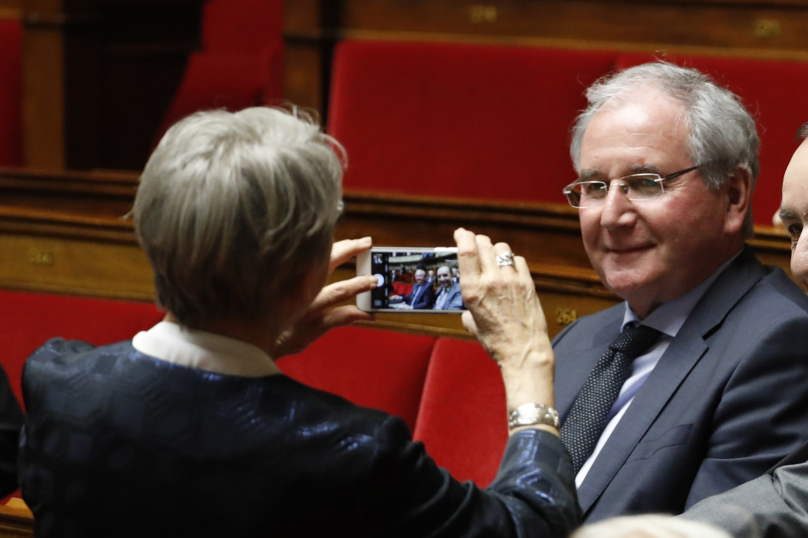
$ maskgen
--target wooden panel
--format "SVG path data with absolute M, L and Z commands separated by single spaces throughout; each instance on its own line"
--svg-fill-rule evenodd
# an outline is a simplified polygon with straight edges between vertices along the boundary
M 0 249 L 3 253 L 0 263 L 0 288 L 62 293 L 95 297 L 141 300 L 149 301 L 154 299 L 154 290 L 150 267 L 144 253 L 138 247 L 94 241 L 84 241 L 65 238 L 10 234 L 2 234 L 0 238 Z
M 288 1 L 285 14 L 285 36 L 290 48 L 306 42 L 311 50 L 320 50 L 320 62 L 307 57 L 307 62 L 287 63 L 287 79 L 311 81 L 312 88 L 328 88 L 330 81 L 327 69 L 323 69 L 335 40 L 347 39 L 441 41 L 644 52 L 664 54 L 695 54 L 808 61 L 808 3 L 804 0 L 721 0 L 717 1 L 691 0 L 666 1 L 646 0 L 489 0 L 349 0 L 331 3 L 310 0 L 301 2 Z M 306 95 L 293 81 L 287 80 L 287 86 L 296 88 L 286 98 Z M 327 113 L 325 101 L 321 98 L 319 111 Z M 305 105 L 314 106 L 315 101 L 308 99 Z M 323 16 L 325 8 L 330 10 L 329 16 Z
M 284 99 L 298 106 L 319 111 L 323 111 L 323 94 L 325 90 L 322 84 L 322 53 L 318 45 L 305 40 L 286 41 L 284 52 Z
M 23 0 L 0 0 L 0 18 L 19 18 L 21 15 L 21 11 Z
M 753 4 L 745 2 L 664 2 L 650 1 L 578 0 L 560 2 L 553 0 L 512 1 L 500 0 L 484 2 L 465 0 L 413 0 L 405 1 L 349 0 L 344 2 L 343 35 L 350 35 L 351 30 L 459 35 L 515 37 L 539 37 L 549 39 L 581 40 L 593 46 L 611 46 L 618 43 L 637 43 L 645 46 L 674 45 L 744 49 L 766 49 L 795 52 L 804 55 L 808 23 L 806 4 L 799 6 L 774 2 Z
M 136 241 L 132 220 L 123 218 L 134 200 L 138 176 L 132 173 L 56 173 L 0 169 L 0 287 L 104 297 L 149 300 L 153 298 L 151 270 Z M 368 193 L 345 193 L 346 212 L 336 228 L 337 239 L 373 236 L 376 246 L 452 246 L 452 232 L 459 226 L 491 236 L 492 240 L 508 242 L 514 251 L 527 259 L 553 335 L 571 320 L 615 304 L 619 300 L 602 285 L 589 263 L 582 244 L 576 210 L 562 204 L 511 204 L 452 199 L 396 196 Z M 438 335 L 466 336 L 457 315 L 416 314 L 379 314 L 377 324 L 389 328 Z M 784 232 L 760 226 L 750 243 L 764 262 L 788 269 L 791 241 Z M 353 264 L 346 264 L 332 278 L 349 278 L 356 272 Z
M 64 127 L 64 52 L 61 29 L 61 16 L 58 11 L 61 5 L 48 6 L 45 2 L 30 0 L 26 0 L 26 25 L 23 42 L 23 140 L 24 162 L 26 166 L 47 169 L 62 170 L 65 165 Z
M 25 507 L 16 508 L 8 506 L 0 506 L 0 538 L 26 538 L 33 537 L 33 528 L 34 524 L 33 517 L 30 511 Z

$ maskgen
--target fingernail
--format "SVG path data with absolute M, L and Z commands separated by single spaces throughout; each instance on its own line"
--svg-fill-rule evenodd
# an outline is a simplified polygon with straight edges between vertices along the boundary
M 359 239 L 360 245 L 364 247 L 368 247 L 372 245 L 372 237 L 368 236 L 363 238 Z

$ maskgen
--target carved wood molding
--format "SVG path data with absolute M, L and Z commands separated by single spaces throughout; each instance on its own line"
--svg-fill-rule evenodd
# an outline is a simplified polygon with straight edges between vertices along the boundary
M 37 233 L 45 232 L 80 238 L 94 237 L 135 243 L 134 228 L 131 218 L 123 218 L 131 207 L 137 188 L 139 175 L 135 173 L 112 171 L 78 172 L 55 172 L 38 170 L 0 169 L 0 229 Z M 405 239 L 406 229 L 396 233 L 402 222 L 467 223 L 477 226 L 493 226 L 506 235 L 514 230 L 544 232 L 575 238 L 579 237 L 580 231 L 576 210 L 563 204 L 490 201 L 371 192 L 345 192 L 345 216 L 340 226 L 362 219 L 381 219 L 388 222 L 388 231 Z M 784 231 L 764 226 L 756 226 L 755 237 L 749 241 L 754 248 L 789 256 L 790 252 L 790 239 Z M 591 270 L 572 274 L 569 266 L 559 267 L 538 262 L 534 266 L 539 274 L 558 277 L 562 271 L 567 279 L 592 282 Z M 438 238 L 421 246 L 440 246 Z
M 34 520 L 30 510 L 24 509 L 16 509 L 0 505 L 0 538 L 12 538 L 33 537 Z

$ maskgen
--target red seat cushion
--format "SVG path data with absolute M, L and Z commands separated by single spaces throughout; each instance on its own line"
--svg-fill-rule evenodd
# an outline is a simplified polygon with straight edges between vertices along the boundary
M 772 216 L 780 207 L 782 179 L 786 168 L 798 144 L 794 140 L 795 131 L 808 119 L 808 101 L 795 96 L 794 89 L 808 86 L 808 63 L 698 56 L 678 56 L 663 58 L 677 64 L 698 69 L 708 74 L 721 84 L 738 95 L 756 119 L 761 140 L 760 160 L 761 168 L 754 200 L 754 215 L 756 224 L 771 225 Z M 622 54 L 618 60 L 619 68 L 625 68 L 655 60 L 654 56 L 643 54 Z
M 434 43 L 364 42 L 342 41 L 334 56 L 328 131 L 347 148 L 350 163 L 343 182 L 346 191 L 371 191 L 493 200 L 566 202 L 560 190 L 576 178 L 569 155 L 569 131 L 575 115 L 585 104 L 583 92 L 587 85 L 614 68 L 615 53 L 607 52 Z
M 414 438 L 424 443 L 428 452 L 440 466 L 447 468 L 456 479 L 463 480 L 472 480 L 482 487 L 488 486 L 496 475 L 508 437 L 505 395 L 504 387 L 498 366 L 488 356 L 478 343 L 462 341 L 441 337 L 436 344 L 428 371 Z
M 0 290 L 0 310 L 4 313 L 3 322 L 0 326 L 0 340 L 3 344 L 0 353 L 0 363 L 4 367 L 16 396 L 22 402 L 20 382 L 24 361 L 47 340 L 53 337 L 62 337 L 68 340 L 81 340 L 97 345 L 103 345 L 132 338 L 137 332 L 149 329 L 165 316 L 151 303 L 105 300 L 46 294 Z
M 435 340 L 431 337 L 356 327 L 344 327 L 330 332 L 312 344 L 302 353 L 280 359 L 277 364 L 285 374 L 309 386 L 339 395 L 361 406 L 376 408 L 405 419 L 412 432 L 418 412 L 427 367 Z
M 18 19 L 0 19 L 0 166 L 16 166 L 22 164 L 22 113 L 21 84 L 22 26 Z

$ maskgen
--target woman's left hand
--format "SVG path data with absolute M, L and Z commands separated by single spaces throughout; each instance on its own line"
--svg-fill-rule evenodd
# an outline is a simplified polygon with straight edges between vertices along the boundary
M 338 304 L 356 297 L 360 293 L 372 290 L 378 285 L 374 276 L 358 276 L 351 279 L 334 283 L 324 287 L 298 322 L 279 337 L 273 358 L 276 360 L 284 356 L 298 353 L 304 350 L 307 346 L 333 328 L 351 324 L 357 321 L 370 321 L 374 319 L 373 315 L 363 311 L 354 305 L 346 305 L 334 308 Z M 369 236 L 358 240 L 344 240 L 335 242 L 332 248 L 329 270 L 329 275 L 340 265 L 371 247 L 372 241 Z

